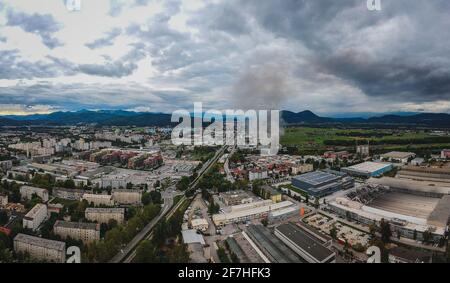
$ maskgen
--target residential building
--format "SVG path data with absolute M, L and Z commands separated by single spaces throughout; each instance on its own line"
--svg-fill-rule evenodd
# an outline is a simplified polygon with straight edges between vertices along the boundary
M 23 228 L 27 228 L 32 230 L 35 231 L 47 217 L 47 206 L 44 204 L 38 203 L 24 216 L 23 221 Z
M 103 194 L 95 194 L 85 193 L 84 195 L 83 193 L 82 199 L 87 201 L 89 204 L 93 204 L 94 206 L 98 206 L 102 205 L 107 206 L 113 206 L 114 204 L 114 200 L 113 200 L 111 195 Z
M 441 158 L 445 159 L 450 158 L 450 149 L 445 149 L 441 151 Z
M 112 192 L 112 197 L 115 202 L 119 204 L 126 204 L 131 205 L 129 204 L 136 205 L 140 205 L 142 202 L 142 191 L 138 189 L 113 189 Z
M 314 169 L 313 164 L 308 164 L 304 163 L 306 164 L 296 165 L 291 167 L 292 173 L 292 174 L 297 175 L 306 173 L 314 171 Z
M 47 189 L 40 188 L 28 186 L 21 186 L 20 189 L 21 198 L 27 200 L 33 199 L 31 198 L 33 197 L 31 196 L 36 195 L 41 198 L 43 202 L 47 202 L 49 198 L 49 194 Z
M 4 194 L 6 195 L 0 194 L 0 207 L 6 207 L 6 206 L 8 203 L 8 195 Z
M 66 239 L 68 236 L 72 239 L 79 240 L 83 241 L 84 244 L 89 243 L 100 240 L 100 224 L 96 223 L 67 222 L 59 220 L 55 222 L 54 227 L 54 234 L 61 236 L 62 239 Z
M 107 224 L 110 220 L 116 220 L 118 224 L 122 224 L 124 221 L 125 208 L 87 208 L 85 211 L 85 218 L 90 221 L 95 221 L 99 223 L 103 223 Z
M 66 245 L 64 242 L 51 240 L 24 234 L 18 234 L 14 239 L 14 251 L 17 253 L 25 253 L 29 254 L 32 258 L 43 261 L 50 262 L 60 263 L 64 263 L 66 258 Z

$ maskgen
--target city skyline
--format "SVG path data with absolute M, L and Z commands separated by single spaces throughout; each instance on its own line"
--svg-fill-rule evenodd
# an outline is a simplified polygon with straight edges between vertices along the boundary
M 195 101 L 202 101 L 207 108 L 272 108 L 294 111 L 310 110 L 318 114 L 416 112 L 450 112 L 450 58 L 447 51 L 450 23 L 446 13 L 450 7 L 448 1 L 383 1 L 382 11 L 368 11 L 364 0 L 328 1 L 237 1 L 156 1 L 144 0 L 124 1 L 116 0 L 82 1 L 81 11 L 69 12 L 63 0 L 39 1 L 6 0 L 0 3 L 0 114 L 28 114 L 87 109 L 118 109 L 167 113 L 179 108 L 187 108 Z

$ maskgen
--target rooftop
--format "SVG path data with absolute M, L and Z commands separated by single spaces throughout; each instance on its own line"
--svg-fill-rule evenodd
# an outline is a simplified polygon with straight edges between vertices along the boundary
M 393 165 L 389 163 L 371 162 L 365 162 L 359 164 L 348 167 L 347 168 L 352 170 L 367 173 L 372 173 L 385 168 L 392 166 Z
M 86 208 L 85 212 L 88 213 L 120 213 L 124 214 L 125 213 L 125 209 L 123 208 L 93 208 L 89 207 L 91 208 Z
M 196 230 L 183 230 L 182 233 L 183 238 L 183 242 L 186 244 L 201 243 L 199 244 L 205 245 L 205 242 L 202 235 L 198 234 Z
M 249 234 L 259 247 L 263 249 L 272 259 L 272 261 L 279 263 L 297 263 L 302 261 L 295 253 L 286 246 L 277 238 L 271 233 L 269 229 L 261 225 L 250 225 L 247 229 L 248 234 Z
M 100 225 L 95 223 L 87 223 L 77 222 L 73 222 L 61 221 L 59 220 L 55 222 L 54 227 L 60 227 L 76 229 L 90 230 L 94 230 L 99 231 L 100 229 Z
M 441 227 L 446 227 L 449 219 L 450 217 L 450 195 L 446 195 L 441 198 L 437 204 L 435 208 L 429 216 L 427 220 L 429 224 Z
M 416 153 L 409 152 L 405 152 L 394 151 L 381 155 L 384 158 L 402 159 L 408 158 L 416 155 L 414 154 Z
M 276 229 L 302 250 L 321 262 L 324 261 L 335 253 L 322 245 L 318 239 L 316 239 L 310 234 L 304 231 L 299 227 L 291 223 L 287 223 L 276 227 Z
M 22 242 L 28 244 L 30 244 L 34 246 L 44 247 L 45 248 L 52 249 L 65 252 L 65 242 L 50 240 L 38 237 L 28 235 L 24 234 L 18 234 L 14 239 L 14 241 Z
M 342 177 L 327 172 L 319 171 L 314 171 L 316 172 L 312 172 L 297 176 L 294 177 L 294 179 L 310 184 L 314 186 L 317 186 L 327 182 L 336 181 L 340 179 Z

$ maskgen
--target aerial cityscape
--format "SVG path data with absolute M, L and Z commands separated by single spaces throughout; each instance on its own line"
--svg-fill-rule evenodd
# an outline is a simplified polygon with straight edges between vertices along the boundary
M 98 263 L 255 264 L 264 266 L 276 263 L 450 263 L 449 231 L 450 207 L 450 1 L 362 0 L 94 0 L 6 0 L 0 2 L 0 263 Z M 228 273 L 228 277 L 270 277 L 270 269 L 242 275 Z M 200 274 L 188 269 L 178 277 L 214 277 L 213 273 Z

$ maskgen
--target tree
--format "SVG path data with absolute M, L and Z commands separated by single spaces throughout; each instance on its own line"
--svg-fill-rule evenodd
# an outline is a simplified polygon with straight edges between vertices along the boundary
M 151 191 L 150 193 L 151 199 L 154 204 L 161 204 L 162 202 L 162 197 L 160 192 L 158 191 Z
M 188 189 L 190 182 L 189 178 L 185 176 L 183 176 L 177 184 L 176 187 L 179 191 L 184 191 Z
M 230 263 L 230 260 L 227 254 L 226 253 L 225 249 L 223 247 L 219 247 L 217 251 L 217 256 L 218 254 L 219 260 L 223 263 Z
M 149 204 L 153 201 L 152 200 L 150 193 L 146 192 L 142 194 L 142 196 L 141 200 L 144 206 Z
M 167 256 L 169 260 L 170 263 L 188 263 L 190 260 L 190 254 L 187 248 L 187 245 L 183 244 L 176 244 L 167 251 Z
M 267 227 L 268 225 L 268 219 L 267 218 L 263 218 L 261 221 L 262 224 Z
M 134 259 L 134 262 L 139 263 L 156 263 L 158 262 L 158 258 L 156 255 L 156 249 L 152 242 L 148 240 L 144 240 L 138 247 L 136 251 L 136 255 Z
M 316 209 L 319 208 L 320 204 L 319 203 L 319 198 L 316 197 L 314 202 L 314 206 Z
M 382 219 L 380 223 L 380 227 L 381 239 L 383 243 L 389 243 L 390 241 L 390 237 L 392 236 L 392 232 L 389 223 L 383 219 Z
M 7 212 L 3 210 L 0 210 L 0 226 L 2 226 L 6 224 L 8 222 L 9 218 Z
M 330 230 L 330 235 L 333 239 L 337 239 L 337 230 L 335 226 L 333 224 L 333 226 Z

